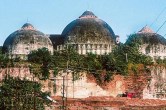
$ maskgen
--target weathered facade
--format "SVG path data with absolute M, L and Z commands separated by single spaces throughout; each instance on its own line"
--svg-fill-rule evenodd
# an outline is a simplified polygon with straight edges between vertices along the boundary
M 145 99 L 149 98 L 147 99 L 166 99 L 166 68 L 164 66 L 160 65 L 161 66 L 156 65 L 152 67 L 150 67 L 151 71 L 151 80 L 150 78 L 146 87 L 145 89 L 144 87 L 143 94 L 143 98 Z
M 7 54 L 8 54 L 10 58 L 18 58 L 18 57 L 22 59 L 27 59 L 27 55 L 33 50 L 37 50 L 37 49 L 45 47 L 49 49 L 48 50 L 52 53 L 53 53 L 53 46 L 51 40 L 43 33 L 35 29 L 31 24 L 27 23 L 23 25 L 22 28 L 14 32 L 8 36 L 4 43 L 3 47 L 3 51 Z
M 147 73 L 138 76 L 130 75 L 128 76 L 114 75 L 111 81 L 106 83 L 101 84 L 99 85 L 96 81 L 92 74 L 91 76 L 85 72 L 80 73 L 80 78 L 74 81 L 73 80 L 72 74 L 67 74 L 64 76 L 62 76 L 61 71 L 57 77 L 55 77 L 51 75 L 49 80 L 44 81 L 37 79 L 39 78 L 34 77 L 32 73 L 30 73 L 29 68 L 28 66 L 21 66 L 13 68 L 0 69 L 0 82 L 4 78 L 6 74 L 10 74 L 13 77 L 20 77 L 21 79 L 25 78 L 29 80 L 35 80 L 40 82 L 43 86 L 42 90 L 45 91 L 49 91 L 51 94 L 51 96 L 62 96 L 63 88 L 64 90 L 64 96 L 70 98 L 85 98 L 93 96 L 96 97 L 104 97 L 106 96 L 115 97 L 126 92 L 130 92 L 134 93 L 136 98 L 153 99 L 166 99 L 166 68 L 162 66 L 158 66 L 156 65 L 157 66 L 152 66 L 150 70 L 150 74 L 146 76 Z
M 119 36 L 117 39 L 113 31 L 109 25 L 107 23 L 100 19 L 91 12 L 89 11 L 85 11 L 79 18 L 73 21 L 66 26 L 61 35 L 61 39 L 65 40 L 60 44 L 56 45 L 54 48 L 58 51 L 62 50 L 67 47 L 70 46 L 74 47 L 79 54 L 83 54 L 84 55 L 91 52 L 99 55 L 111 52 L 113 47 L 117 44 L 115 43 L 119 43 L 118 38 L 119 40 Z M 51 42 L 59 42 L 57 41 L 51 40 L 53 41 Z M 54 38 L 52 37 L 51 37 L 52 39 Z

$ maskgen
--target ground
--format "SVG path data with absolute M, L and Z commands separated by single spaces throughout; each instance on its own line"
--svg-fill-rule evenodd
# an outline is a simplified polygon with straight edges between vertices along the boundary
M 150 99 L 144 99 L 134 98 L 120 97 L 116 98 L 110 97 L 87 97 L 89 98 L 75 99 L 71 99 L 73 98 L 67 99 L 67 104 L 66 103 L 63 105 L 67 105 L 67 110 L 166 110 L 166 100 Z M 52 105 L 55 107 L 57 107 L 53 109 L 55 110 L 59 110 L 58 107 L 62 106 L 62 98 L 60 97 L 52 97 L 58 102 Z

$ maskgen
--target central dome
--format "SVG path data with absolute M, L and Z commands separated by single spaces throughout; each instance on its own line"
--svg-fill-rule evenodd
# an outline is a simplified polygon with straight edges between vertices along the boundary
M 66 26 L 62 33 L 62 34 L 65 38 L 65 42 L 74 43 L 90 43 L 88 42 L 95 43 L 105 43 L 114 44 L 115 42 L 115 35 L 112 29 L 107 23 L 100 19 L 96 16 L 95 16 L 93 12 L 89 11 L 85 11 L 79 18 L 73 21 Z

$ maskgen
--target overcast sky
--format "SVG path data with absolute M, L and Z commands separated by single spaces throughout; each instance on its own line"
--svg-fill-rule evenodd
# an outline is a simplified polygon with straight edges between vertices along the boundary
M 93 12 L 99 18 L 103 20 L 109 24 L 113 30 L 115 34 L 120 36 L 121 42 L 125 42 L 128 35 L 132 33 L 137 32 L 146 25 L 150 26 L 155 32 L 163 24 L 166 19 L 166 0 L 0 0 L 0 46 L 2 46 L 6 38 L 13 32 L 21 28 L 22 25 L 28 21 L 30 23 L 37 29 L 41 31 L 46 34 L 61 34 L 66 25 L 72 21 L 78 18 L 84 11 L 89 10 Z M 165 37 L 166 37 L 166 23 L 159 31 L 158 33 Z

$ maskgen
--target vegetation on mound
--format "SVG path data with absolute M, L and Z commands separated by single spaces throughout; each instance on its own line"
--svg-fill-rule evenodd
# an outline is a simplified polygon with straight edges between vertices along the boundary
M 13 65 L 26 63 L 30 68 L 31 72 L 35 74 L 35 76 L 45 80 L 49 78 L 50 72 L 49 70 L 54 70 L 54 76 L 56 76 L 57 75 L 59 71 L 64 70 L 62 71 L 71 70 L 73 73 L 73 80 L 75 80 L 79 78 L 79 72 L 83 71 L 87 71 L 89 74 L 93 74 L 97 81 L 100 83 L 104 81 L 110 81 L 113 74 L 116 74 L 127 75 L 131 73 L 138 75 L 139 73 L 139 69 L 140 67 L 142 72 L 143 71 L 148 72 L 148 66 L 154 64 L 154 63 L 151 57 L 145 55 L 139 52 L 139 48 L 140 42 L 138 41 L 136 42 L 132 42 L 128 44 L 120 44 L 113 49 L 111 53 L 103 55 L 98 55 L 91 53 L 86 54 L 88 55 L 79 55 L 72 46 L 67 46 L 69 47 L 64 50 L 60 51 L 55 51 L 53 55 L 49 52 L 47 48 L 43 48 L 36 50 L 32 51 L 28 56 L 28 61 L 20 61 L 22 60 L 17 61 L 14 59 L 10 59 L 10 60 L 1 53 L 0 54 L 0 66 L 2 67 L 11 66 Z M 166 64 L 166 59 L 162 60 L 161 59 L 157 59 L 155 63 L 155 64 L 164 65 Z
M 162 60 L 163 59 L 156 59 L 155 64 L 152 59 L 152 58 L 143 54 L 139 52 L 139 47 L 140 43 L 138 42 L 134 42 L 136 43 L 125 44 L 121 44 L 114 48 L 111 53 L 103 55 L 98 55 L 91 53 L 87 53 L 87 55 L 79 55 L 75 50 L 75 49 L 70 46 L 64 50 L 60 51 L 55 51 L 53 55 L 49 52 L 47 48 L 43 48 L 36 50 L 32 51 L 28 56 L 28 60 L 24 61 L 18 58 L 16 59 L 8 59 L 7 55 L 2 54 L 1 47 L 0 50 L 0 66 L 1 68 L 17 66 L 21 65 L 25 65 L 30 68 L 30 72 L 34 74 L 37 77 L 42 80 L 47 80 L 50 76 L 50 70 L 53 70 L 54 76 L 58 75 L 58 72 L 62 71 L 64 72 L 68 72 L 68 70 L 72 70 L 73 80 L 76 80 L 80 78 L 80 72 L 85 71 L 89 74 L 91 74 L 95 77 L 98 84 L 101 84 L 105 82 L 109 82 L 114 74 L 127 75 L 131 74 L 138 75 L 144 72 L 149 73 L 149 66 L 154 65 L 161 65 L 166 66 L 166 59 Z M 35 82 L 31 82 L 24 79 L 25 80 L 21 80 L 18 78 L 15 79 L 10 77 L 2 81 L 3 82 L 1 86 L 0 90 L 5 92 L 0 92 L 0 96 L 2 100 L 0 101 L 1 107 L 6 108 L 7 110 L 7 105 L 4 104 L 8 103 L 12 104 L 15 106 L 19 104 L 20 102 L 20 109 L 24 106 L 23 99 L 21 95 L 22 94 L 27 95 L 28 92 L 28 96 L 25 97 L 29 97 L 29 94 L 32 98 L 34 93 L 33 89 L 34 90 L 39 93 L 44 94 L 40 92 L 41 86 L 39 83 Z M 43 105 L 40 105 L 40 103 L 43 103 L 43 99 L 40 99 L 41 98 L 41 97 L 37 97 L 35 100 L 39 99 L 38 106 L 39 107 L 43 108 Z M 11 101 L 16 98 L 15 95 L 20 95 L 21 99 L 16 99 L 19 101 L 17 102 Z M 19 89 L 22 93 L 21 94 L 17 94 L 18 88 L 19 85 Z M 31 99 L 30 105 L 28 105 L 32 107 L 32 106 L 34 102 Z M 9 97 L 4 97 L 6 93 L 11 93 L 7 96 Z M 37 85 L 37 89 L 36 86 L 34 88 L 34 84 Z M 27 88 L 31 88 L 28 90 L 27 92 Z M 4 103 L 2 102 L 7 101 Z

